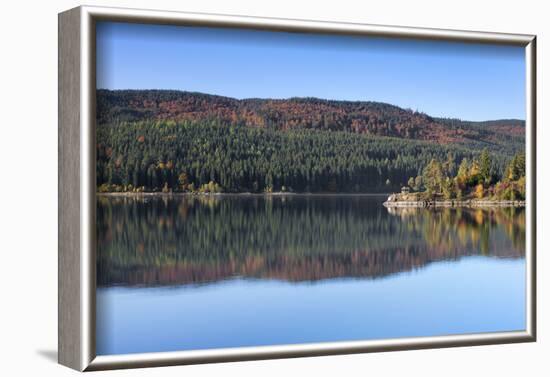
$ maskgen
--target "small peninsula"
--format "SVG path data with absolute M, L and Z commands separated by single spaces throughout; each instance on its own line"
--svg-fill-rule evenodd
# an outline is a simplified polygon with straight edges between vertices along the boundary
M 521 153 L 515 155 L 508 164 L 502 176 L 498 176 L 493 167 L 493 163 L 487 149 L 484 149 L 479 157 L 471 161 L 465 158 L 456 170 L 451 157 L 444 162 L 433 159 L 424 168 L 421 175 L 409 178 L 408 185 L 403 187 L 400 193 L 391 194 L 383 205 L 389 207 L 524 207 L 526 190 L 525 171 L 525 155 Z

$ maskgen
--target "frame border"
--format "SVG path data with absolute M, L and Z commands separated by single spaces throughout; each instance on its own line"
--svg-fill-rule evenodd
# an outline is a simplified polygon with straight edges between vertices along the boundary
M 81 6 L 59 14 L 59 70 L 58 74 L 59 108 L 59 205 L 58 209 L 59 225 L 58 286 L 59 290 L 58 315 L 58 360 L 60 364 L 82 371 L 176 365 L 344 354 L 526 342 L 536 342 L 536 39 L 534 35 L 479 32 L 301 20 L 148 10 Z M 96 273 L 95 252 L 96 248 L 95 217 L 96 190 L 95 183 L 95 92 L 96 88 L 95 27 L 97 21 L 102 21 L 235 28 L 291 32 L 370 36 L 511 45 L 525 47 L 526 79 L 526 158 L 529 175 L 527 180 L 526 233 L 526 331 L 468 334 L 460 335 L 335 342 L 168 352 L 98 356 L 95 351 L 96 309 L 95 303 Z

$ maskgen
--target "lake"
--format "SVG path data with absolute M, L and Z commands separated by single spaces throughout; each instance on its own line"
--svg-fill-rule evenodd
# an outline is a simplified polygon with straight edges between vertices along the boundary
M 97 355 L 359 340 L 525 330 L 526 324 L 525 210 L 520 208 L 467 209 L 463 208 L 413 209 L 386 209 L 382 204 L 387 195 L 220 195 L 214 196 L 99 196 L 97 210 Z

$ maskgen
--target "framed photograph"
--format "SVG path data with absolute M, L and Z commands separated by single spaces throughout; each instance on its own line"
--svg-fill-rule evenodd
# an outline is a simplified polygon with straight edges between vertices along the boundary
M 507 34 L 92 7 L 80 7 L 59 14 L 59 363 L 81 371 L 107 369 L 536 341 L 535 251 L 536 207 L 535 167 L 536 61 L 535 36 Z

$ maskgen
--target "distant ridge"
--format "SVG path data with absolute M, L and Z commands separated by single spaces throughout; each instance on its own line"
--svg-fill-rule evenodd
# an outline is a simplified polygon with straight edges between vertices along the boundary
M 123 121 L 153 120 L 194 121 L 214 120 L 223 124 L 262 128 L 275 128 L 283 131 L 295 128 L 302 128 L 337 131 L 420 140 L 445 144 L 454 143 L 465 144 L 476 143 L 479 148 L 485 144 L 493 147 L 518 149 L 525 143 L 525 121 L 514 119 L 491 120 L 479 122 L 433 117 L 423 113 L 381 102 L 329 100 L 309 97 L 301 98 L 295 97 L 287 99 L 263 99 L 259 98 L 239 99 L 203 93 L 171 90 L 114 90 L 99 89 L 97 93 L 97 119 L 100 124 Z

